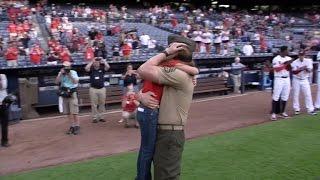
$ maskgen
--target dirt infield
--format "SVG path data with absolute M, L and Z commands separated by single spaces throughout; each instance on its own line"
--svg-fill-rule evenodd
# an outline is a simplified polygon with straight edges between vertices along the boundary
M 54 165 L 82 160 L 90 158 L 137 150 L 139 143 L 139 131 L 136 129 L 127 129 L 123 128 L 123 124 L 117 123 L 121 114 L 120 111 L 108 112 L 106 116 L 107 123 L 92 124 L 89 116 L 85 116 L 81 117 L 81 134 L 77 136 L 69 136 L 64 134 L 68 127 L 68 123 L 66 119 L 62 117 L 58 118 L 49 118 L 41 120 L 29 121 L 10 126 L 10 142 L 12 145 L 9 149 L 0 148 L 0 175 Z M 271 101 L 270 92 L 254 92 L 243 95 L 217 97 L 202 99 L 198 99 L 193 102 L 186 131 L 187 138 L 191 138 L 225 131 L 254 124 L 262 123 L 268 120 Z M 292 104 L 288 103 L 288 109 L 292 109 Z

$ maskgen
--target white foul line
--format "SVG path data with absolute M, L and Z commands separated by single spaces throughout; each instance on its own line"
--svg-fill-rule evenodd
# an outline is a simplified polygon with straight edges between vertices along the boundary
M 258 92 L 253 92 L 242 94 L 233 95 L 229 96 L 213 97 L 207 98 L 196 100 L 195 100 L 191 103 L 199 103 L 204 102 L 217 100 L 224 99 L 228 99 L 232 98 L 245 96 L 247 95 L 262 92 L 260 91 L 256 91 Z M 66 115 L 59 115 L 61 116 L 57 116 L 47 117 L 39 118 L 28 120 L 24 120 L 20 122 L 22 123 L 32 122 L 48 120 L 58 119 L 66 117 Z M 113 110 L 115 111 L 111 111 L 104 113 L 104 115 L 111 114 L 120 113 L 123 111 L 119 110 Z M 86 117 L 90 117 L 91 116 L 88 112 L 87 114 L 79 115 L 80 118 Z

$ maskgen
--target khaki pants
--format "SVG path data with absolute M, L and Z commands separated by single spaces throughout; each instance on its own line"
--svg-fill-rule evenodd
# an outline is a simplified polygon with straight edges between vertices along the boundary
M 241 74 L 237 75 L 231 75 L 233 80 L 234 86 L 234 93 L 239 93 L 240 91 L 240 89 L 239 89 L 241 85 Z
M 97 89 L 91 87 L 89 90 L 90 97 L 91 101 L 91 105 L 92 115 L 93 118 L 98 120 L 103 119 L 102 115 L 105 111 L 106 92 L 106 90 L 105 88 Z
M 71 98 L 63 98 L 63 113 L 66 114 L 70 114 L 75 115 L 79 114 L 79 107 L 77 93 L 75 92 L 73 93 Z
M 161 130 L 158 130 L 153 161 L 154 161 L 154 180 L 178 180 L 180 179 L 181 171 L 181 165 L 182 155 L 184 147 L 185 139 L 184 131 Z

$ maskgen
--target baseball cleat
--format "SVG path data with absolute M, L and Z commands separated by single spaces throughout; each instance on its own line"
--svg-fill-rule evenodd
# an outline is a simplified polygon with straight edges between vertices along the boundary
M 106 120 L 104 119 L 99 119 L 100 122 L 106 122 Z
M 284 112 L 280 114 L 280 117 L 285 119 L 290 118 L 288 114 Z
M 300 114 L 300 111 L 294 111 L 296 112 L 293 114 L 298 115 Z
M 275 121 L 277 120 L 277 118 L 276 114 L 272 114 L 270 118 L 270 120 Z
M 315 108 L 314 111 L 320 111 L 320 108 Z
M 307 113 L 310 115 L 316 115 L 318 114 L 314 111 L 312 111 Z
M 74 133 L 74 127 L 70 127 L 68 131 L 67 130 L 66 134 L 70 135 Z
M 80 126 L 75 126 L 74 129 L 73 133 L 74 135 L 78 135 L 80 132 Z

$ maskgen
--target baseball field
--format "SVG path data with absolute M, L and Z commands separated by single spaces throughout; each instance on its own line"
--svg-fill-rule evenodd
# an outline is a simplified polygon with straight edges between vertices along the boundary
M 320 178 L 320 155 L 319 151 L 320 147 L 320 121 L 318 116 L 301 116 L 293 119 L 263 124 L 231 131 L 213 136 L 204 137 L 188 141 L 185 148 L 183 159 L 183 164 L 182 179 L 187 180 L 202 179 L 200 180 L 215 179 L 271 179 L 275 180 L 294 179 L 313 179 Z M 25 180 L 46 179 L 50 180 L 59 179 L 91 179 L 126 180 L 133 179 L 135 175 L 135 162 L 137 153 L 133 152 L 119 155 L 59 166 L 6 176 L 1 179 L 6 180 Z
M 320 178 L 320 140 L 320 115 L 314 116 L 304 115 L 296 116 L 287 120 L 281 120 L 273 122 L 268 121 L 268 114 L 270 102 L 270 92 L 255 92 L 243 95 L 194 100 L 192 106 L 186 133 L 188 139 L 183 155 L 183 161 L 182 180 L 241 179 L 282 179 L 298 180 L 305 179 L 315 179 Z M 136 170 L 137 149 L 139 142 L 139 134 L 137 129 L 124 129 L 122 125 L 117 123 L 119 112 L 115 112 L 107 115 L 110 119 L 108 123 L 95 125 L 90 122 L 89 115 L 81 118 L 83 130 L 79 136 L 75 137 L 67 136 L 63 133 L 68 122 L 63 118 L 24 122 L 13 126 L 10 133 L 12 137 L 13 146 L 8 149 L 0 149 L 0 180 L 51 180 L 90 179 L 127 180 L 134 179 Z

